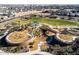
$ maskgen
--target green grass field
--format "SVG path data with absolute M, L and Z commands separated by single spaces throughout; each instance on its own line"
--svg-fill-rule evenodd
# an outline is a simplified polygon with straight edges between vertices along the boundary
M 57 20 L 59 19 L 55 19 L 43 18 L 37 18 L 33 17 L 32 19 L 29 19 L 33 22 L 37 22 L 42 23 L 46 23 L 53 26 L 79 26 L 79 23 L 66 20 L 61 19 Z
M 78 22 L 74 22 L 66 20 L 61 19 L 57 20 L 59 19 L 55 19 L 43 18 L 38 18 L 34 17 L 28 20 L 22 21 L 24 20 L 18 19 L 17 19 L 13 22 L 20 23 L 22 25 L 23 23 L 23 25 L 33 22 L 45 23 L 53 26 L 79 26 L 79 23 Z

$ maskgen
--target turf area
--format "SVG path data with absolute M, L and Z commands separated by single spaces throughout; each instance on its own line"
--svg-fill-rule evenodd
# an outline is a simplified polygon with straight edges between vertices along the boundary
M 73 22 L 68 20 L 60 19 L 55 19 L 43 18 L 39 18 L 33 17 L 33 18 L 26 20 L 24 20 L 24 21 L 20 19 L 16 19 L 14 22 L 18 24 L 23 25 L 33 22 L 45 23 L 53 26 L 79 26 L 79 23 L 77 22 Z

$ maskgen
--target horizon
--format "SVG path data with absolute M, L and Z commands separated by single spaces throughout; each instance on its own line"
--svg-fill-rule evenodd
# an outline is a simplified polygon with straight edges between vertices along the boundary
M 79 5 L 79 4 L 0 4 L 1 5 L 60 5 L 58 6 L 67 5 Z
M 79 4 L 79 0 L 0 0 L 0 4 L 62 4 L 60 5 L 65 4 L 70 4 L 68 5 L 73 4 Z

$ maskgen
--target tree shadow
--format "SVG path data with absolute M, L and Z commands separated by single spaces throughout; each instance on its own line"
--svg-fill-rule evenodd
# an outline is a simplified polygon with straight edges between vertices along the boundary
M 63 46 L 67 46 L 67 44 L 59 41 L 54 37 L 56 36 L 48 36 L 47 40 L 46 38 L 47 44 L 52 45 L 59 44 L 57 45 Z
M 0 46 L 3 47 L 12 47 L 20 45 L 18 44 L 11 44 L 6 41 L 6 36 L 1 39 L 0 40 Z

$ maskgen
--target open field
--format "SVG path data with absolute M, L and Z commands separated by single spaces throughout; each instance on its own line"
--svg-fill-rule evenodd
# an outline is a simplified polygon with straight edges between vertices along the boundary
M 55 19 L 43 18 L 32 18 L 31 21 L 35 22 L 46 23 L 53 26 L 78 26 L 79 24 L 76 22 L 72 22 L 67 20 L 61 19 Z
M 6 24 L 10 25 L 14 24 L 14 25 L 18 24 L 19 25 L 26 25 L 33 22 L 39 23 L 43 23 L 48 24 L 54 26 L 79 26 L 79 23 L 78 22 L 74 22 L 62 19 L 56 19 L 44 18 L 39 18 L 33 17 L 30 19 L 24 19 L 24 20 L 20 18 L 18 18 L 8 21 L 0 23 L 0 28 L 6 27 L 5 26 Z
M 54 26 L 79 26 L 79 23 L 78 22 L 74 22 L 62 19 L 55 19 L 43 18 L 38 18 L 34 17 L 30 19 L 24 21 L 20 19 L 16 19 L 15 21 L 12 21 L 18 24 L 23 25 L 33 22 L 40 23 L 44 23 Z

